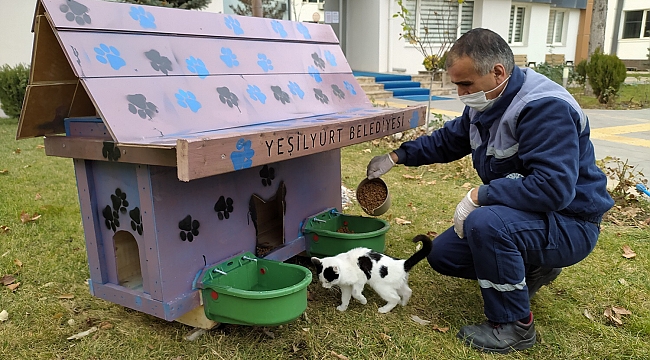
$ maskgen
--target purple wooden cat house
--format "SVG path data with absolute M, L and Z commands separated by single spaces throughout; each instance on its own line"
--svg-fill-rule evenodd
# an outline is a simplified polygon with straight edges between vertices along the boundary
M 307 250 L 300 224 L 309 216 L 331 208 L 341 209 L 340 148 L 413 128 L 424 123 L 425 106 L 401 109 L 373 107 L 356 81 L 330 26 L 90 0 L 39 0 L 32 29 L 35 33 L 31 73 L 18 131 L 17 138 L 45 136 L 46 155 L 73 158 L 90 271 L 90 291 L 96 297 L 167 320 L 175 320 L 202 328 L 214 325 L 204 314 L 200 291 L 194 286 L 198 275 L 207 267 L 247 251 L 280 263 Z

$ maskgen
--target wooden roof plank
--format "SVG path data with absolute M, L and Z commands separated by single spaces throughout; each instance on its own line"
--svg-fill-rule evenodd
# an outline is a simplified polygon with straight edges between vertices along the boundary
M 57 29 L 93 30 L 161 34 L 178 34 L 204 36 L 264 39 L 282 41 L 292 41 L 338 43 L 336 36 L 330 26 L 283 20 L 253 18 L 253 17 L 187 10 L 173 9 L 163 7 L 135 5 L 93 0 L 40 0 L 53 20 Z

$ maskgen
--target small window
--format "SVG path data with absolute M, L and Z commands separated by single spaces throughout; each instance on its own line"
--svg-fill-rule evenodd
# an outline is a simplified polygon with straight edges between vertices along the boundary
M 563 43 L 563 30 L 564 26 L 565 12 L 561 11 L 551 10 L 549 15 L 549 19 L 546 42 L 548 45 L 561 44 Z
M 524 24 L 526 13 L 526 7 L 516 6 L 511 6 L 510 21 L 508 39 L 508 43 L 513 44 L 523 44 L 524 36 Z
M 638 11 L 626 11 L 625 13 L 624 20 L 622 37 L 623 39 L 636 38 L 641 38 L 641 31 L 643 23 L 644 11 L 640 10 Z

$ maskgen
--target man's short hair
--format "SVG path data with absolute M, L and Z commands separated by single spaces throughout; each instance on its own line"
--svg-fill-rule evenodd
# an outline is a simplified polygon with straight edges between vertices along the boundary
M 456 60 L 466 56 L 473 60 L 475 69 L 478 74 L 482 76 L 488 74 L 498 62 L 504 66 L 507 74 L 511 74 L 514 68 L 514 56 L 510 47 L 504 39 L 498 34 L 489 29 L 481 28 L 474 28 L 461 36 L 454 44 L 449 51 L 446 58 L 445 67 L 448 68 L 452 66 Z

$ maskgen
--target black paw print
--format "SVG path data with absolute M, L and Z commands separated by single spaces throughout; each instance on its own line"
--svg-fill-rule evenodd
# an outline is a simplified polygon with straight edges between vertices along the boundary
M 103 142 L 102 155 L 102 156 L 110 161 L 118 161 L 118 160 L 121 156 L 120 149 L 112 142 Z
M 154 70 L 160 71 L 166 75 L 168 75 L 168 72 L 173 70 L 172 67 L 172 62 L 167 57 L 163 56 L 156 50 L 151 50 L 145 53 L 146 57 L 150 60 L 151 65 Z
M 328 104 L 329 102 L 328 96 L 324 94 L 321 89 L 314 88 L 315 98 L 324 104 Z
M 316 53 L 314 53 L 310 56 L 313 58 L 314 62 L 314 64 L 322 70 L 324 70 L 325 66 L 325 61 Z
M 120 188 L 115 189 L 115 193 L 111 195 L 111 200 L 113 207 L 114 212 L 119 210 L 120 213 L 125 214 L 127 211 L 126 206 L 127 208 L 129 204 L 126 198 L 127 198 L 127 194 L 123 192 L 122 192 Z
M 218 86 L 217 91 L 219 95 L 219 98 L 222 103 L 226 104 L 231 108 L 236 106 L 239 111 L 238 102 L 238 98 L 235 93 L 230 92 L 229 88 L 227 87 L 219 87 Z
M 271 86 L 271 88 L 274 94 L 275 99 L 279 101 L 283 104 L 290 103 L 290 99 L 288 94 L 282 90 L 282 88 L 278 86 Z
M 59 8 L 61 12 L 65 13 L 65 16 L 68 21 L 75 21 L 79 25 L 91 24 L 91 18 L 87 13 L 89 9 L 88 7 L 73 0 L 67 0 L 66 4 L 62 4 Z
M 228 197 L 227 199 L 222 196 L 221 196 L 215 204 L 214 209 L 217 213 L 219 220 L 228 219 L 230 215 L 229 214 L 233 212 L 233 201 L 232 199 Z
M 188 240 L 186 241 L 192 242 L 195 236 L 198 236 L 199 232 L 198 229 L 200 225 L 198 220 L 192 220 L 191 215 L 187 215 L 184 219 L 179 222 L 179 229 L 181 229 L 180 236 L 182 241 Z
M 147 115 L 151 120 L 158 111 L 157 106 L 151 102 L 146 101 L 146 97 L 141 94 L 133 94 L 126 97 L 129 103 L 128 106 L 129 111 L 134 114 L 138 114 L 142 119 L 146 119 Z
M 112 229 L 115 233 L 116 228 L 120 227 L 119 217 L 121 212 L 123 214 L 127 212 L 128 202 L 126 199 L 127 196 L 126 193 L 122 192 L 120 188 L 115 189 L 115 193 L 110 196 L 112 205 L 112 207 L 108 205 L 103 209 L 102 214 L 105 219 L 105 223 L 108 229 Z
M 140 209 L 136 206 L 135 208 L 129 211 L 129 216 L 131 219 L 131 228 L 135 231 L 140 235 L 144 234 L 143 233 L 142 217 L 140 213 Z
M 108 205 L 103 209 L 102 214 L 105 219 L 105 224 L 107 228 L 112 230 L 116 233 L 116 228 L 119 227 L 119 214 L 116 213 L 118 212 L 113 211 L 109 205 Z
M 339 85 L 334 84 L 333 83 L 332 88 L 334 95 L 341 99 L 344 99 L 345 97 L 345 93 L 337 86 Z
M 275 177 L 275 171 L 273 167 L 269 168 L 268 165 L 264 165 L 260 171 L 259 173 L 261 178 L 262 178 L 262 182 L 263 186 L 271 186 L 272 182 L 272 181 Z

